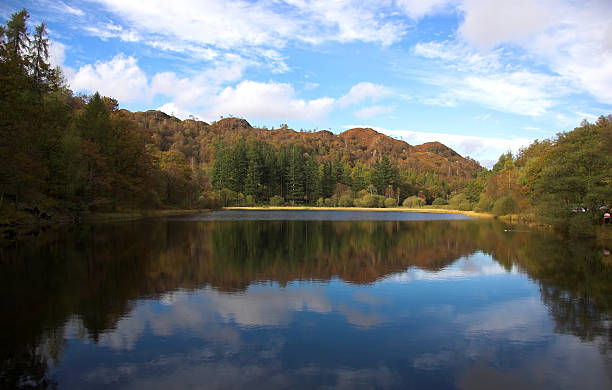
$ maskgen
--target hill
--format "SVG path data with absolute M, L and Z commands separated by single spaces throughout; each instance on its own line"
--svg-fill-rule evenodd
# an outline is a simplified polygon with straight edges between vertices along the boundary
M 189 119 L 183 121 L 159 111 L 151 111 L 130 113 L 126 110 L 122 110 L 141 125 L 150 131 L 156 145 L 163 151 L 177 149 L 207 166 L 211 164 L 214 158 L 214 145 L 217 138 L 230 145 L 238 139 L 254 139 L 267 142 L 278 147 L 294 144 L 304 148 L 308 153 L 319 155 L 321 160 L 330 160 L 338 156 L 352 166 L 358 161 L 370 167 L 384 155 L 397 164 L 400 169 L 410 169 L 422 174 L 430 173 L 453 182 L 475 177 L 483 169 L 475 160 L 463 157 L 450 148 L 438 142 L 430 142 L 415 146 L 368 128 L 355 128 L 347 130 L 337 135 L 327 130 L 313 132 L 307 131 L 296 131 L 287 127 L 272 130 L 252 127 L 248 120 L 237 118 L 224 118 L 210 124 Z

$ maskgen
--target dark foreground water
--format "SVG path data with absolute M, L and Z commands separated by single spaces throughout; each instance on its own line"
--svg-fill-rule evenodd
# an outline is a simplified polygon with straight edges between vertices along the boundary
M 0 388 L 54 387 L 70 389 L 245 388 L 383 388 L 536 389 L 555 388 L 612 389 L 612 261 L 604 246 L 587 240 L 569 241 L 547 232 L 512 232 L 493 221 L 455 220 L 457 216 L 401 214 L 401 221 L 389 221 L 389 213 L 273 213 L 268 221 L 259 213 L 230 212 L 182 218 L 99 225 L 52 232 L 0 252 L 0 298 L 2 313 L 0 324 Z

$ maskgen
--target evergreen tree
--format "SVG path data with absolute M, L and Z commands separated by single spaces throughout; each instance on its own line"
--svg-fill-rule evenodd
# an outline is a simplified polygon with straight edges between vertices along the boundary
M 294 145 L 292 145 L 289 150 L 289 164 L 287 174 L 288 191 L 287 196 L 288 199 L 296 202 L 303 202 L 304 200 L 305 192 L 304 161 L 302 153 L 300 149 Z
M 258 199 L 261 197 L 262 179 L 262 158 L 256 144 L 251 142 L 248 147 L 247 154 L 248 165 L 245 180 L 245 195 L 251 195 Z
M 13 62 L 23 69 L 25 69 L 27 64 L 25 55 L 29 47 L 30 39 L 28 35 L 26 23 L 29 18 L 29 15 L 25 9 L 22 10 L 13 14 L 8 22 L 5 30 L 6 40 L 5 47 L 6 53 L 4 54 L 8 60 Z
M 44 85 L 44 81 L 50 78 L 52 71 L 48 62 L 49 53 L 48 50 L 48 39 L 46 36 L 46 26 L 43 21 L 40 25 L 36 26 L 31 49 L 30 60 L 30 64 L 35 83 L 38 88 L 42 87 Z
M 311 155 L 309 155 L 306 160 L 305 165 L 305 191 L 307 199 L 309 203 L 315 203 L 320 196 L 321 193 L 320 188 L 319 165 L 315 158 Z
M 329 161 L 322 164 L 321 173 L 320 177 L 321 177 L 320 183 L 321 195 L 322 197 L 327 198 L 331 197 L 333 194 L 336 182 L 335 182 L 333 174 L 332 165 Z

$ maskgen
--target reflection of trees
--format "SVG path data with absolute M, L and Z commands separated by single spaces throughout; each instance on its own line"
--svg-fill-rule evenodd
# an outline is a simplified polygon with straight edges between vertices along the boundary
M 556 331 L 575 335 L 584 341 L 592 341 L 599 338 L 604 349 L 609 349 L 612 345 L 612 317 L 612 264 L 605 261 L 602 251 L 589 241 L 575 241 L 567 243 L 563 238 L 549 234 L 533 234 L 523 239 L 523 243 L 517 245 L 520 249 L 516 263 L 533 279 L 539 283 L 543 302 L 547 305 L 555 322 Z
M 464 233 L 461 224 L 428 222 L 420 224 L 410 224 L 395 222 L 342 222 L 246 221 L 239 224 L 231 222 L 215 223 L 211 243 L 214 264 L 214 273 L 203 278 L 220 289 L 244 288 L 255 280 L 273 280 L 283 284 L 295 279 L 327 279 L 337 276 L 346 281 L 357 283 L 369 283 L 390 273 L 404 270 L 410 266 L 418 266 L 425 269 L 437 270 L 449 264 L 456 259 L 475 250 L 474 244 Z
M 382 222 L 262 221 L 176 222 L 147 221 L 131 223 L 102 225 L 66 232 L 51 232 L 47 237 L 14 250 L 5 250 L 0 265 L 0 301 L 3 311 L 13 318 L 1 323 L 0 388 L 38 383 L 42 388 L 53 384 L 45 382 L 47 360 L 59 360 L 63 341 L 62 327 L 69 318 L 78 317 L 93 340 L 97 341 L 101 333 L 113 328 L 121 316 L 127 313 L 135 299 L 150 297 L 179 288 L 193 289 L 208 285 L 224 291 L 240 291 L 257 281 L 272 280 L 283 285 L 293 280 L 325 280 L 336 277 L 352 283 L 370 283 L 386 275 L 414 266 L 434 271 L 443 268 L 462 256 L 481 250 L 491 255 L 508 269 L 517 266 L 540 284 L 544 303 L 549 307 L 558 331 L 572 333 L 586 340 L 607 337 L 605 346 L 609 347 L 612 288 L 612 267 L 589 242 L 567 244 L 562 238 L 546 233 L 506 233 L 497 223 L 477 221 Z

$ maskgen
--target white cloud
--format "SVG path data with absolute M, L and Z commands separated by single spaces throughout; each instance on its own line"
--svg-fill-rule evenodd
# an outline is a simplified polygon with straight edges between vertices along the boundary
M 72 6 L 70 6 L 63 2 L 56 0 L 51 1 L 44 1 L 44 5 L 62 13 L 66 14 L 66 13 L 77 16 L 84 16 L 84 12 L 80 9 Z
M 359 110 L 354 113 L 355 117 L 362 119 L 366 119 L 377 116 L 390 113 L 394 111 L 393 107 L 378 105 L 374 105 L 376 106 L 371 106 L 363 108 Z
M 590 0 L 578 2 L 567 0 L 518 0 L 514 1 L 466 0 L 459 7 L 465 16 L 458 30 L 459 36 L 474 47 L 484 50 L 504 44 L 516 45 L 525 51 L 532 58 L 548 67 L 576 89 L 586 91 L 601 102 L 612 103 L 612 67 L 604 65 L 612 63 L 612 20 L 609 16 L 611 3 L 607 0 Z
M 49 63 L 53 66 L 62 66 L 65 60 L 66 45 L 62 44 L 62 43 L 55 40 L 49 40 Z
M 89 64 L 80 68 L 69 81 L 72 88 L 78 91 L 84 91 L 92 93 L 98 91 L 102 94 L 116 98 L 121 102 L 126 102 L 147 99 L 148 95 L 148 82 L 147 77 L 143 71 L 138 67 L 136 59 L 133 57 L 120 54 L 107 62 L 97 62 L 93 65 Z
M 325 97 L 308 101 L 296 98 L 294 89 L 290 84 L 273 82 L 265 83 L 246 80 L 233 87 L 226 87 L 215 99 L 212 107 L 208 112 L 208 117 L 216 117 L 230 114 L 244 116 L 256 119 L 273 119 L 277 120 L 294 119 L 307 119 L 314 120 L 323 118 L 333 107 L 335 102 L 333 98 Z
M 419 19 L 427 15 L 443 10 L 448 4 L 453 2 L 453 0 L 395 0 L 398 7 L 412 19 Z
M 386 87 L 382 85 L 369 82 L 360 82 L 352 87 L 347 94 L 346 94 L 339 99 L 339 104 L 342 106 L 347 106 L 357 104 L 368 99 L 375 101 L 379 99 L 390 95 L 391 91 Z
M 333 2 L 317 0 L 287 0 L 283 2 L 229 0 L 221 2 L 212 0 L 177 0 L 170 2 L 159 0 L 150 0 L 144 8 L 140 2 L 120 0 L 97 0 L 110 10 L 124 18 L 128 23 L 142 33 L 164 37 L 168 40 L 215 46 L 227 49 L 249 46 L 283 47 L 289 40 L 317 43 L 328 41 L 350 42 L 354 41 L 375 42 L 387 45 L 397 41 L 403 34 L 404 26 L 399 20 L 388 20 L 381 12 L 381 6 L 375 3 L 347 0 Z
M 568 81 L 560 77 L 539 72 L 532 72 L 521 67 L 504 65 L 503 53 L 498 51 L 481 54 L 463 45 L 449 42 L 418 43 L 413 50 L 416 54 L 439 62 L 448 72 L 429 73 L 421 78 L 424 82 L 438 86 L 446 91 L 439 96 L 423 98 L 423 103 L 446 106 L 455 106 L 458 100 L 478 103 L 499 111 L 531 116 L 538 116 L 546 113 L 558 104 L 557 99 L 570 93 Z
M 92 35 L 96 36 L 102 40 L 107 40 L 110 38 L 118 38 L 122 41 L 127 42 L 137 42 L 142 39 L 140 35 L 134 30 L 130 29 L 125 29 L 121 26 L 113 23 L 105 23 L 98 26 L 88 26 L 84 27 L 84 30 L 89 32 Z
M 308 100 L 299 98 L 293 86 L 289 83 L 269 82 L 262 82 L 247 80 L 231 85 L 242 78 L 245 65 L 241 62 L 233 63 L 218 62 L 215 66 L 190 76 L 180 76 L 173 72 L 160 72 L 149 78 L 137 64 L 137 60 L 133 57 L 120 54 L 106 62 L 98 62 L 82 66 L 69 79 L 71 87 L 77 91 L 91 93 L 98 91 L 104 95 L 117 98 L 120 102 L 143 101 L 150 101 L 157 96 L 163 96 L 169 99 L 158 109 L 184 119 L 193 113 L 208 120 L 214 120 L 220 116 L 233 115 L 243 116 L 252 119 L 277 120 L 321 120 L 332 110 L 347 104 L 355 104 L 367 99 L 375 100 L 390 93 L 386 87 L 365 82 L 353 86 L 349 92 L 340 99 L 344 103 L 339 105 L 337 99 L 330 97 L 324 97 Z M 391 107 L 375 106 L 365 108 L 355 113 L 359 117 L 367 117 L 393 111 Z
M 182 108 L 177 106 L 174 102 L 170 102 L 164 104 L 158 108 L 156 109 L 167 114 L 171 116 L 174 116 L 182 120 L 189 118 L 192 114 L 193 116 L 192 112 L 183 110 Z
M 485 49 L 491 48 L 502 42 L 523 42 L 532 35 L 545 29 L 553 17 L 555 1 L 541 0 L 537 1 L 529 0 L 498 1 L 486 0 L 465 0 L 458 8 L 464 12 L 464 20 L 458 31 L 459 35 L 472 44 Z

